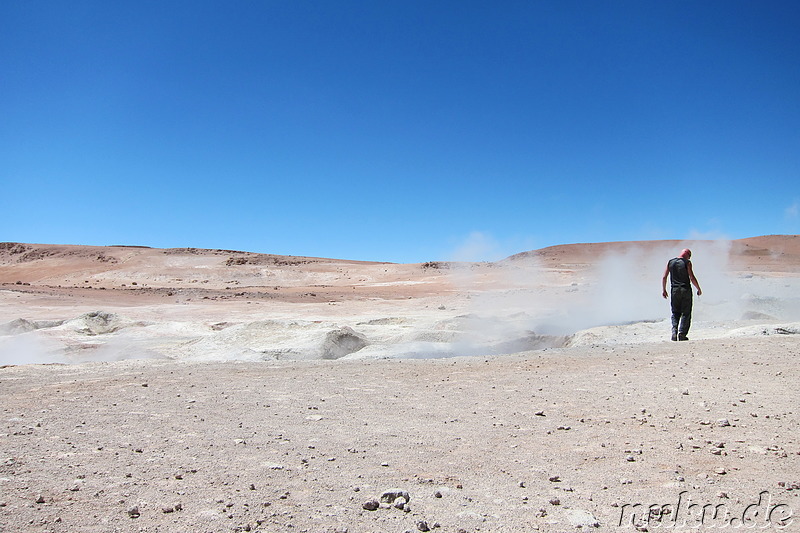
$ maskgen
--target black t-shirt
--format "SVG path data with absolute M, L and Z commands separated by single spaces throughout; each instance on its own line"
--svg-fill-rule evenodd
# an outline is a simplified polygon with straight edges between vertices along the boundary
M 689 260 L 682 258 L 674 258 L 669 261 L 668 266 L 670 275 L 671 287 L 674 288 L 690 288 L 690 280 L 688 270 Z

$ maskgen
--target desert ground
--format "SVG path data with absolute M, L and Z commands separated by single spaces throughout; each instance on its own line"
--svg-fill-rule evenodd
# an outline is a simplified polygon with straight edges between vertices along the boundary
M 745 529 L 800 531 L 800 392 L 800 236 L 765 236 L 732 241 L 658 241 L 565 245 L 521 253 L 497 262 L 398 264 L 256 254 L 241 251 L 0 243 L 0 532 L 224 532 L 500 532 L 631 531 Z M 704 294 L 696 298 L 689 342 L 669 342 L 669 308 L 660 291 L 665 261 L 691 246 L 694 266 Z

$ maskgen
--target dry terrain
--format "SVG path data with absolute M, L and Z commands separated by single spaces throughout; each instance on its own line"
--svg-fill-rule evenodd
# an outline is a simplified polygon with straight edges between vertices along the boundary
M 745 529 L 800 531 L 800 392 L 800 236 L 767 236 L 728 242 L 663 241 L 568 245 L 527 252 L 493 263 L 428 263 L 408 265 L 266 255 L 234 251 L 0 243 L 0 532 L 224 532 L 498 532 L 631 531 Z M 690 342 L 669 342 L 668 304 L 661 298 L 660 278 L 667 260 L 688 244 L 704 294 L 696 300 Z

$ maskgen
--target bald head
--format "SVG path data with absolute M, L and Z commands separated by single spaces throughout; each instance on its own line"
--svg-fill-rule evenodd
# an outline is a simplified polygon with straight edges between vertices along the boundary
M 682 250 L 679 257 L 686 259 L 690 259 L 692 254 L 691 250 L 687 248 Z

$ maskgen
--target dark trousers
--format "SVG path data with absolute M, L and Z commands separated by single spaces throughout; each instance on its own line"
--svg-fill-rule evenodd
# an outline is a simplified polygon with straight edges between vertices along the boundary
M 692 292 L 690 288 L 674 287 L 671 290 L 672 332 L 684 337 L 688 334 L 691 324 L 692 302 Z

